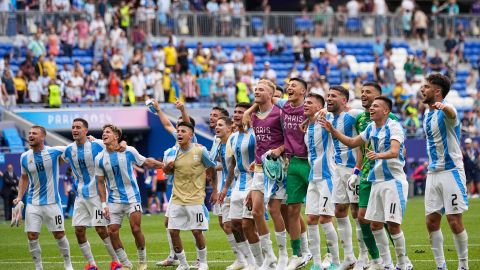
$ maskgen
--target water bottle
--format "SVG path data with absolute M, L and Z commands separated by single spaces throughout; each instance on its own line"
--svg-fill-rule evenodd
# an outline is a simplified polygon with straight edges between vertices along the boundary
M 145 104 L 148 108 L 153 114 L 157 114 L 157 112 L 154 106 L 153 100 L 151 99 L 147 99 L 149 100 L 146 100 Z

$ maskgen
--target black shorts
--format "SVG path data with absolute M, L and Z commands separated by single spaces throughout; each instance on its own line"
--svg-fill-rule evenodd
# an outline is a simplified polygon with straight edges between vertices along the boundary
M 167 190 L 167 185 L 166 180 L 162 180 L 164 181 L 157 181 L 157 192 L 166 192 Z
M 147 198 L 154 197 L 156 193 L 154 192 L 153 192 L 152 188 L 149 188 L 145 191 L 147 191 L 147 197 L 149 197 Z
M 299 53 L 295 52 L 294 54 L 293 52 L 295 61 L 300 61 L 301 59 L 301 53 Z
M 425 34 L 426 30 L 425 28 L 417 28 L 416 31 L 417 35 L 421 36 Z
M 471 182 L 475 183 L 475 184 L 480 182 L 480 171 L 475 169 L 471 170 L 465 170 L 466 181 L 467 183 L 471 183 Z

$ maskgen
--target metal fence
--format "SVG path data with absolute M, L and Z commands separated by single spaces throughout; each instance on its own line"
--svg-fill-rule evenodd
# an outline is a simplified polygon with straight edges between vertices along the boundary
M 201 37 L 205 36 L 222 37 L 262 37 L 271 29 L 280 31 L 286 36 L 291 36 L 297 31 L 305 32 L 316 37 L 340 37 L 344 36 L 353 37 L 368 37 L 382 35 L 397 37 L 401 37 L 408 33 L 404 28 L 405 23 L 401 14 L 391 14 L 383 16 L 376 16 L 372 14 L 363 13 L 356 17 L 349 17 L 344 13 L 327 14 L 313 13 L 296 13 L 274 12 L 269 13 L 249 12 L 243 15 L 223 14 L 215 14 L 203 12 L 185 12 L 175 11 L 170 14 L 156 14 L 155 18 L 134 17 L 132 21 L 142 27 L 146 33 L 156 37 L 163 36 L 169 31 L 178 36 L 184 36 Z M 75 21 L 84 18 L 90 19 L 85 13 L 77 12 L 48 12 L 19 11 L 15 12 L 0 13 L 0 35 L 14 36 L 18 30 L 22 30 L 25 34 L 33 34 L 38 27 L 46 28 L 53 26 L 58 29 L 66 19 Z M 466 15 L 450 16 L 446 14 L 429 15 L 429 26 L 426 30 L 429 38 L 446 37 L 450 31 L 457 32 L 462 31 L 466 37 L 480 37 L 480 16 Z

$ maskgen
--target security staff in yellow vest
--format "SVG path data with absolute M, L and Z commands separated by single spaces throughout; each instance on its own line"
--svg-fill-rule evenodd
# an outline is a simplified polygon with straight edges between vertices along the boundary
M 250 99 L 248 96 L 248 87 L 246 84 L 246 83 L 239 81 L 236 85 L 237 99 L 237 103 L 250 103 Z
M 187 269 L 189 268 L 180 237 L 180 231 L 191 231 L 196 241 L 199 264 L 198 269 L 203 270 L 208 269 L 206 254 L 207 253 L 205 239 L 202 231 L 208 230 L 208 211 L 204 205 L 206 181 L 206 174 L 207 168 L 213 176 L 216 162 L 210 160 L 208 151 L 204 146 L 191 142 L 194 135 L 194 128 L 191 123 L 181 122 L 177 126 L 177 138 L 178 148 L 175 160 L 168 163 L 164 169 L 165 173 L 174 175 L 172 195 L 169 207 L 169 216 L 168 227 L 174 248 L 175 254 L 180 262 L 179 269 Z M 216 191 L 216 181 L 213 181 L 213 190 Z
M 53 79 L 52 78 L 49 82 L 48 89 L 48 94 L 49 92 L 48 99 L 49 107 L 52 108 L 60 108 L 60 107 L 62 103 L 61 91 L 59 86 L 55 80 Z
M 127 73 L 124 80 L 123 85 L 123 96 L 122 101 L 124 105 L 131 105 L 135 104 L 135 94 L 133 88 L 133 84 L 131 80 L 131 74 L 129 73 Z

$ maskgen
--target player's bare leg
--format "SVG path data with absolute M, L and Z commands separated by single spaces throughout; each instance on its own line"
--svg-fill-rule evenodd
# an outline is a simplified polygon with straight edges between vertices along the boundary
M 176 266 L 180 263 L 179 262 L 175 254 L 175 253 L 172 241 L 171 236 L 168 229 L 168 222 L 169 218 L 167 217 L 165 217 L 164 224 L 166 231 L 167 238 L 169 246 L 169 256 L 165 259 L 156 263 L 156 266 Z
M 123 243 L 121 241 L 119 234 L 120 225 L 118 224 L 110 224 L 112 225 L 108 225 L 108 229 L 112 245 L 118 258 L 124 267 L 128 267 L 132 268 L 132 264 L 129 260 L 125 251 L 123 247 Z
M 207 258 L 207 252 L 205 236 L 204 236 L 202 231 L 200 230 L 192 230 L 192 233 L 195 239 L 196 243 L 197 253 L 199 264 L 198 269 L 200 270 L 204 270 L 208 269 Z
M 147 262 L 146 253 L 145 238 L 142 231 L 141 230 L 141 217 L 142 213 L 139 211 L 137 211 L 130 214 L 129 220 L 132 234 L 134 237 L 137 249 L 137 253 L 139 262 L 139 269 L 146 269 Z
M 277 240 L 277 244 L 279 249 L 279 258 L 277 266 L 277 269 L 285 269 L 287 265 L 288 261 L 287 244 L 287 233 L 285 227 L 285 222 L 282 216 L 281 210 L 282 200 L 275 199 L 271 199 L 268 204 L 268 209 L 271 217 L 274 224 L 275 234 Z

